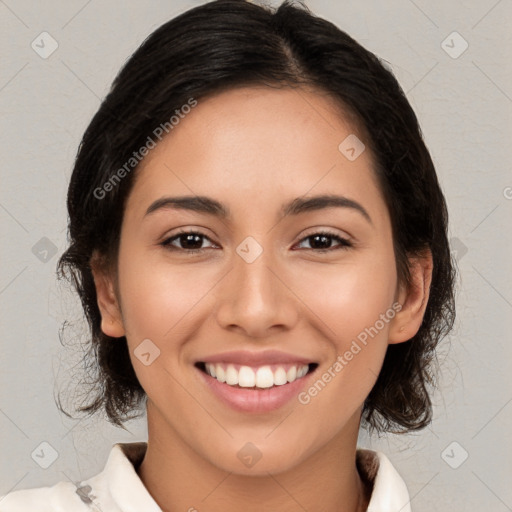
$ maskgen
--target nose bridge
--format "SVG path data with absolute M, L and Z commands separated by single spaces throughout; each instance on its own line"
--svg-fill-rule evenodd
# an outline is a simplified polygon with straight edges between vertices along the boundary
M 297 316 L 286 288 L 275 275 L 278 271 L 278 262 L 270 247 L 265 247 L 252 237 L 248 237 L 239 244 L 233 256 L 233 268 L 220 291 L 218 313 L 218 321 L 225 327 L 236 325 L 251 336 L 263 336 L 265 331 L 275 325 L 285 325 L 289 326 L 295 321 Z
M 264 248 L 254 237 L 247 237 L 236 249 L 236 255 L 234 255 L 234 276 L 236 292 L 239 301 L 243 300 L 247 306 L 256 307 L 270 306 L 273 299 L 280 293 L 276 288 L 275 278 L 274 274 L 270 269 L 275 266 L 275 259 L 269 244 Z

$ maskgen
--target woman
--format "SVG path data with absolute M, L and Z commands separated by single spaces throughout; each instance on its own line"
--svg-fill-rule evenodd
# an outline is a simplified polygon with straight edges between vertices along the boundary
M 447 211 L 436 173 L 415 115 L 393 75 L 378 59 L 334 25 L 287 1 L 274 11 L 240 0 L 219 0 L 189 10 L 156 30 L 126 63 L 84 135 L 75 164 L 68 195 L 70 245 L 58 264 L 63 276 L 68 271 L 82 301 L 91 328 L 91 352 L 98 370 L 96 394 L 79 410 L 91 413 L 103 409 L 112 423 L 120 425 L 146 407 L 149 442 L 115 444 L 103 472 L 76 485 L 64 481 L 52 487 L 17 491 L 1 498 L 2 511 L 211 511 L 310 510 L 358 512 L 411 511 L 406 484 L 383 453 L 356 447 L 360 423 L 371 430 L 405 432 L 423 428 L 431 422 L 432 409 L 427 386 L 434 381 L 430 365 L 437 345 L 453 324 L 453 271 L 447 237 Z

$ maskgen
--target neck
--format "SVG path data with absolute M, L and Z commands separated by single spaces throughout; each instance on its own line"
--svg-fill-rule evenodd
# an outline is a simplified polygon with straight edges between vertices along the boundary
M 277 473 L 255 476 L 239 474 L 221 469 L 193 449 L 162 419 L 148 414 L 148 444 L 145 456 L 137 471 L 143 483 L 163 511 L 170 512 L 175 510 L 221 512 L 231 512 L 242 510 L 249 512 L 260 512 L 263 501 L 266 509 L 284 512 L 294 512 L 299 509 L 308 510 L 322 510 L 328 512 L 366 512 L 369 500 L 369 490 L 362 481 L 356 467 L 356 447 L 359 424 L 359 417 L 355 418 L 340 434 L 310 456 L 291 468 Z

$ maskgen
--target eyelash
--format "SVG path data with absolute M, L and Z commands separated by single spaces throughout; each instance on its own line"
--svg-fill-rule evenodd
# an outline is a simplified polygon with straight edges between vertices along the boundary
M 174 240 L 178 239 L 183 235 L 196 235 L 211 241 L 207 236 L 200 232 L 196 231 L 188 231 L 184 230 L 163 241 L 160 245 L 171 251 L 184 251 L 190 254 L 200 253 L 209 248 L 193 249 L 186 249 L 170 245 Z M 340 243 L 338 247 L 323 249 L 306 249 L 315 252 L 325 253 L 335 251 L 333 250 L 346 249 L 352 247 L 352 243 L 348 240 L 328 231 L 324 231 L 316 232 L 309 235 L 300 240 L 300 243 L 315 236 L 325 236 L 334 239 Z

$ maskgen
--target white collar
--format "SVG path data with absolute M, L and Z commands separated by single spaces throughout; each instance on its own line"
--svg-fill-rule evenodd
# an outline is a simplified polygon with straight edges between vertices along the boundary
M 382 452 L 368 449 L 358 448 L 356 452 L 356 461 L 359 472 L 362 478 L 369 482 L 372 487 L 372 495 L 366 512 L 411 512 L 409 493 L 405 483 L 386 455 Z
M 113 446 L 104 469 L 100 474 L 82 483 L 82 488 L 90 484 L 92 496 L 97 488 L 97 498 L 99 503 L 105 502 L 105 498 L 101 498 L 100 491 L 104 490 L 110 494 L 109 498 L 113 501 L 122 512 L 162 512 L 147 490 L 136 472 L 134 465 L 138 465 L 143 459 L 147 446 L 145 441 L 135 443 L 118 443 Z M 358 448 L 356 454 L 356 458 L 358 469 L 361 475 L 372 487 L 372 493 L 367 512 L 411 512 L 409 494 L 405 483 L 384 453 L 368 449 Z

